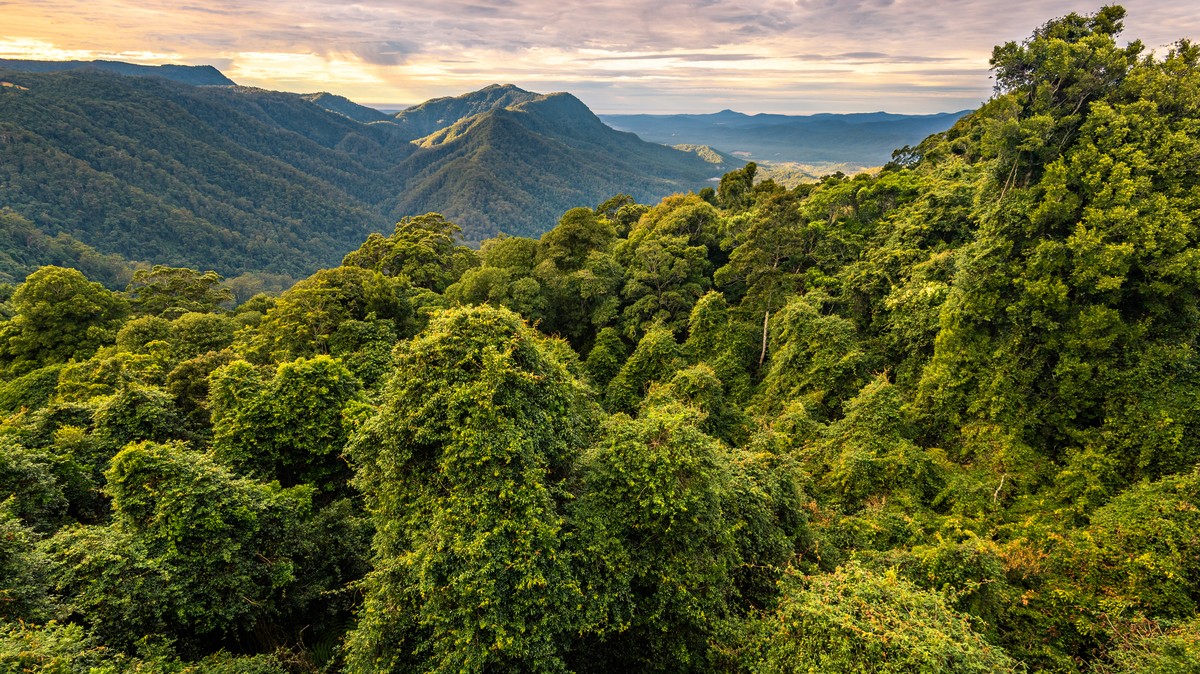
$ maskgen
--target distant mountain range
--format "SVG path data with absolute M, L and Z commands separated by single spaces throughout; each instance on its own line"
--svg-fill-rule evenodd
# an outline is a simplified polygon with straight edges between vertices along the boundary
M 300 276 L 336 263 L 373 231 L 388 231 L 399 217 L 437 210 L 462 226 L 467 242 L 477 242 L 501 232 L 535 236 L 552 227 L 563 212 L 575 206 L 592 206 L 621 191 L 648 203 L 675 192 L 698 189 L 743 162 L 707 148 L 671 149 L 607 127 L 571 94 L 537 94 L 506 85 L 419 105 L 391 116 L 332 94 L 299 95 L 237 86 L 213 68 L 182 66 L 145 67 L 111 62 L 4 62 L 0 69 L 0 206 L 9 214 L 0 220 L 0 241 L 55 238 L 57 252 L 83 250 L 135 260 L 215 269 L 227 275 L 258 270 Z M 0 272 L 14 278 L 41 262 L 36 250 L 0 258 L 23 261 Z
M 710 145 L 747 160 L 811 164 L 830 163 L 878 166 L 888 162 L 894 149 L 919 142 L 931 134 L 944 131 L 970 111 L 921 115 L 903 115 L 879 112 L 855 114 L 818 114 L 803 116 L 768 114 L 749 115 L 729 110 L 711 114 L 648 115 L 601 115 L 601 119 L 613 128 L 634 133 L 646 140 L 669 145 L 690 144 Z
M 236 84 L 211 65 L 193 66 L 171 64 L 155 66 L 140 65 L 108 60 L 76 61 L 47 61 L 0 59 L 0 69 L 10 69 L 28 72 L 54 72 L 88 70 L 95 70 L 130 76 L 148 76 L 159 77 L 197 86 L 209 85 L 218 86 L 228 86 Z

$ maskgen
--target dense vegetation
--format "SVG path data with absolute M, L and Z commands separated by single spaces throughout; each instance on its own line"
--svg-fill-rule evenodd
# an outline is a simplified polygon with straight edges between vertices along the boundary
M 463 225 L 465 239 L 475 243 L 499 233 L 537 235 L 552 227 L 559 214 L 572 207 L 594 203 L 624 188 L 643 201 L 700 186 L 741 162 L 713 163 L 697 155 L 649 143 L 605 127 L 581 102 L 566 94 L 543 96 L 509 87 L 493 87 L 454 99 L 434 101 L 393 118 L 329 94 L 301 95 L 230 86 L 195 86 L 158 77 L 135 77 L 92 68 L 45 73 L 53 63 L 0 61 L 0 79 L 15 86 L 0 87 L 0 219 L 0 236 L 14 237 L 13 230 L 33 231 L 20 260 L 0 258 L 0 275 L 19 280 L 38 266 L 78 261 L 113 289 L 122 287 L 129 273 L 97 266 L 98 258 L 128 268 L 129 261 L 214 269 L 227 276 L 266 273 L 298 278 L 332 265 L 370 233 L 386 231 L 399 218 L 437 210 Z M 203 76 L 207 72 L 183 71 L 182 76 Z M 497 99 L 494 91 L 514 93 Z
M 0 670 L 61 672 L 857 672 L 1186 672 L 1200 669 L 1200 175 L 1200 48 L 1183 41 L 1159 57 L 1116 42 L 1124 10 L 1110 6 L 1091 16 L 1068 15 L 993 53 L 997 95 L 950 130 L 903 151 L 879 175 L 834 176 L 790 190 L 756 178 L 754 164 L 725 175 L 718 188 L 642 206 L 623 194 L 595 207 L 571 209 L 542 238 L 494 237 L 476 251 L 456 243 L 457 227 L 437 214 L 408 219 L 276 297 L 259 295 L 229 311 L 230 293 L 216 274 L 162 266 L 138 272 L 125 292 L 112 292 L 73 269 L 44 266 L 8 292 L 1 332 Z

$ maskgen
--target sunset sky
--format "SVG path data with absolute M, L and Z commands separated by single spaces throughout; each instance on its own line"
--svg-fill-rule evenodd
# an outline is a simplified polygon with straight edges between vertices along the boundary
M 991 93 L 987 63 L 993 44 L 1022 39 L 1043 22 L 1071 11 L 1095 12 L 1098 2 L 1025 0 L 699 0 L 590 0 L 362 0 L 358 2 L 246 0 L 195 2 L 187 0 L 0 0 L 0 58 L 114 59 L 140 63 L 213 64 L 240 84 L 297 92 L 330 91 L 363 103 L 383 106 L 416 103 L 436 96 L 455 95 L 492 83 L 511 83 L 537 92 L 571 91 L 598 112 L 713 112 L 727 107 L 746 112 L 797 113 L 875 111 L 922 113 L 974 108 Z M 1129 13 L 1122 41 L 1138 39 L 1160 54 L 1178 38 L 1200 39 L 1200 11 L 1176 0 L 1123 2 Z

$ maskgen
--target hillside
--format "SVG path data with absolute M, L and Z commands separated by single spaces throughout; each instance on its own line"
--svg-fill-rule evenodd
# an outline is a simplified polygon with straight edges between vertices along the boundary
M 760 162 L 784 162 L 802 164 L 834 163 L 878 166 L 890 161 L 892 150 L 919 142 L 928 135 L 946 130 L 967 111 L 926 115 L 905 115 L 886 113 L 791 115 L 765 114 L 749 115 L 729 110 L 711 114 L 649 115 L 601 115 L 602 120 L 614 128 L 632 132 L 649 141 L 666 144 L 704 144 Z
M 84 70 L 94 70 L 129 76 L 159 77 L 191 85 L 231 86 L 236 84 L 214 67 L 209 65 L 193 66 L 170 64 L 150 66 L 107 60 L 77 61 L 48 61 L 9 59 L 0 59 L 0 68 L 26 72 L 41 73 Z
M 360 105 L 344 97 L 324 92 L 320 92 L 302 96 L 307 100 L 329 111 L 341 114 L 354 120 L 365 123 L 390 121 L 391 117 L 385 113 L 370 107 Z
M 539 95 L 518 88 L 512 85 L 501 85 L 495 84 L 474 92 L 467 93 L 456 97 L 446 97 L 434 99 L 398 112 L 394 116 L 394 120 L 410 138 L 417 139 L 442 130 L 470 117 L 535 99 Z
M 535 235 L 541 231 L 530 223 L 554 222 L 563 211 L 575 206 L 597 204 L 608 196 L 626 192 L 643 203 L 675 192 L 697 190 L 722 173 L 742 163 L 730 157 L 679 150 L 643 141 L 634 135 L 611 130 L 573 95 L 562 93 L 539 95 L 511 87 L 489 87 L 474 101 L 441 102 L 442 113 L 414 111 L 415 116 L 439 114 L 444 122 L 453 119 L 451 112 L 484 108 L 491 100 L 496 107 L 454 120 L 450 125 L 414 142 L 421 148 L 395 169 L 407 178 L 407 187 L 386 210 L 394 215 L 435 210 L 458 222 L 473 223 L 470 241 L 500 233 Z M 504 106 L 510 99 L 520 102 Z
M 259 270 L 301 275 L 322 264 L 332 264 L 367 233 L 388 227 L 389 221 L 371 206 L 388 194 L 375 176 L 396 156 L 410 151 L 407 142 L 379 127 L 365 125 L 324 110 L 298 96 L 236 87 L 196 87 L 158 78 L 129 77 L 96 71 L 41 73 L 0 71 L 0 77 L 26 89 L 5 88 L 0 96 L 0 135 L 6 143 L 5 161 L 0 164 L 0 201 L 52 236 L 63 232 L 103 253 L 116 253 L 126 258 L 217 269 L 226 275 Z
M 578 100 L 564 93 L 544 96 L 509 86 L 494 86 L 461 97 L 431 101 L 393 118 L 329 93 L 302 95 L 235 86 L 199 87 L 160 77 L 130 77 L 105 69 L 26 62 L 22 70 L 0 69 L 0 79 L 16 86 L 0 88 L 0 136 L 7 146 L 0 168 L 0 202 L 33 224 L 47 238 L 64 234 L 104 255 L 220 270 L 225 275 L 263 271 L 298 276 L 335 263 L 371 231 L 386 231 L 404 216 L 440 211 L 462 226 L 465 240 L 476 242 L 500 232 L 535 236 L 553 226 L 559 214 L 574 206 L 592 206 L 623 191 L 645 201 L 702 186 L 738 162 L 713 164 L 698 155 L 653 144 L 608 128 Z

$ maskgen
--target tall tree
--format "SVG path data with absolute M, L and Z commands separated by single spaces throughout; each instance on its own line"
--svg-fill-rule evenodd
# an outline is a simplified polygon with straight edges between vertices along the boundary
M 0 326 L 0 356 L 13 374 L 22 374 L 48 364 L 65 362 L 70 359 L 85 360 L 100 346 L 114 341 L 121 319 L 128 314 L 128 302 L 98 283 L 88 281 L 78 270 L 47 266 L 36 271 L 17 287 L 9 303 L 14 313 L 12 317 Z
M 434 318 L 424 332 L 397 348 L 396 366 L 379 411 L 354 438 L 349 449 L 357 471 L 355 480 L 377 525 L 373 571 L 365 581 L 366 599 L 349 642 L 349 672 L 501 670 L 539 672 L 563 670 L 563 654 L 571 636 L 582 627 L 575 607 L 584 599 L 564 547 L 568 536 L 563 520 L 564 481 L 572 454 L 582 445 L 590 412 L 580 386 L 539 336 L 508 310 L 479 307 L 449 310 Z

